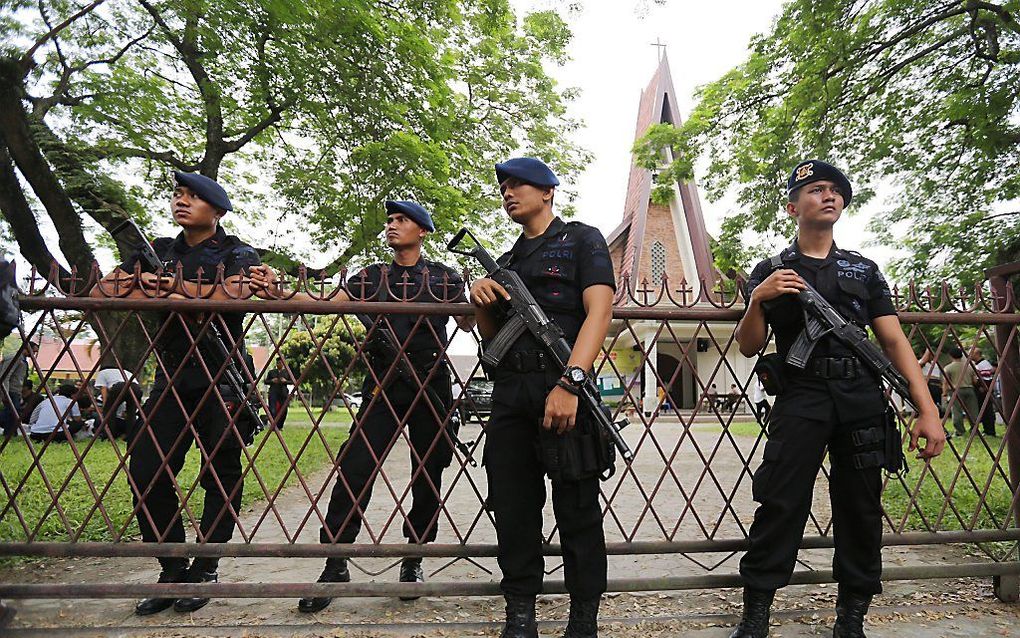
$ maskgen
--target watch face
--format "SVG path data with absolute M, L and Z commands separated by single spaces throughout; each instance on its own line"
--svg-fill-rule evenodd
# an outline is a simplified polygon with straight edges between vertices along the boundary
M 569 371 L 570 378 L 573 382 L 578 383 L 584 381 L 585 375 L 584 371 L 579 368 L 575 367 Z

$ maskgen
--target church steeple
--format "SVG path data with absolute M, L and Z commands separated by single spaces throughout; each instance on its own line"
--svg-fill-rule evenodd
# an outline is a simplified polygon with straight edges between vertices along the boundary
M 664 269 L 674 289 L 683 278 L 697 293 L 703 284 L 712 287 L 719 277 L 713 263 L 709 241 L 696 185 L 692 182 L 676 183 L 674 195 L 668 206 L 660 206 L 652 203 L 650 198 L 653 181 L 653 172 L 632 162 L 622 222 L 608 237 L 618 280 L 629 277 L 631 288 L 637 288 L 646 278 L 652 287 L 658 287 Z M 663 53 L 652 79 L 641 95 L 638 112 L 635 139 L 642 137 L 653 124 L 667 123 L 677 125 L 681 122 L 667 56 Z M 663 156 L 663 162 L 669 162 L 671 157 Z

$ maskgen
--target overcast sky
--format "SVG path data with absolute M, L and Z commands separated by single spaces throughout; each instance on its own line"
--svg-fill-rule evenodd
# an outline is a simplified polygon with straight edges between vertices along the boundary
M 564 13 L 575 36 L 569 48 L 573 60 L 564 66 L 548 69 L 563 86 L 579 87 L 581 95 L 570 107 L 574 116 L 583 119 L 586 127 L 577 135 L 576 141 L 593 153 L 594 159 L 574 185 L 578 193 L 578 220 L 595 225 L 607 236 L 622 218 L 639 97 L 657 67 L 657 40 L 665 44 L 681 116 L 686 118 L 694 104 L 693 94 L 698 87 L 713 81 L 746 58 L 751 36 L 769 31 L 784 2 L 777 0 L 719 0 L 715 2 L 696 2 L 692 0 L 669 0 L 665 6 L 656 6 L 637 0 L 587 0 L 580 11 Z M 870 235 L 863 229 L 869 216 L 866 207 L 841 220 L 836 232 L 837 242 L 846 248 L 862 249 Z M 702 191 L 701 196 L 708 232 L 717 233 L 724 215 L 733 211 L 733 201 L 710 202 Z M 511 0 L 521 13 L 553 7 L 562 9 L 565 3 L 552 0 Z M 893 251 L 884 248 L 868 247 L 866 253 L 884 267 Z

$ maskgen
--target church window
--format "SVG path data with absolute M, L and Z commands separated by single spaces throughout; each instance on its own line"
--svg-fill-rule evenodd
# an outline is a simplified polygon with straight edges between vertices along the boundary
M 666 252 L 663 244 L 659 241 L 655 241 L 651 247 L 651 269 L 652 281 L 657 283 L 661 282 L 663 275 L 666 271 Z

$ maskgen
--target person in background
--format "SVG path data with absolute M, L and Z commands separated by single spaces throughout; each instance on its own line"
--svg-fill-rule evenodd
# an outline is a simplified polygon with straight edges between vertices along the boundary
M 9 437 L 17 433 L 20 421 L 19 416 L 22 406 L 22 389 L 26 380 L 31 367 L 28 357 L 31 351 L 33 359 L 38 354 L 38 345 L 32 342 L 24 343 L 19 349 L 4 357 L 0 363 L 0 391 L 6 392 L 7 397 L 3 397 L 2 409 L 0 407 L 0 422 L 5 437 Z
M 278 429 L 283 429 L 286 420 L 289 394 L 288 388 L 292 384 L 290 375 L 286 368 L 284 358 L 277 358 L 277 365 L 276 369 L 269 371 L 264 382 L 269 386 L 268 401 L 270 423 Z
M 943 378 L 943 394 L 946 398 L 952 412 L 953 424 L 956 435 L 964 435 L 967 431 L 964 426 L 964 417 L 973 425 L 977 424 L 979 410 L 975 388 L 977 377 L 973 369 L 965 359 L 961 348 L 954 346 L 949 349 L 949 353 L 952 360 L 945 368 Z M 952 397 L 955 390 L 955 398 Z
M 48 439 L 56 443 L 68 441 L 84 427 L 84 420 L 76 397 L 78 390 L 73 383 L 62 383 L 55 394 L 42 400 L 33 411 L 29 421 L 29 437 L 34 441 L 44 441 Z
M 985 358 L 980 348 L 974 346 L 970 353 L 970 360 L 974 365 L 976 376 L 975 390 L 978 406 L 981 411 L 980 419 L 985 436 L 993 436 L 997 433 L 995 428 L 996 420 L 996 406 L 993 380 L 995 375 L 995 366 Z

